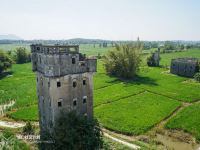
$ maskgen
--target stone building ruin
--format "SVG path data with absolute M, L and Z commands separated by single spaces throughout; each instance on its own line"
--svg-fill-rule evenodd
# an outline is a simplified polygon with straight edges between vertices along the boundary
M 79 114 L 85 115 L 89 118 L 93 118 L 93 74 L 96 70 L 97 60 L 92 58 L 85 58 L 87 57 L 79 52 L 79 45 L 69 45 L 65 46 L 57 45 L 38 45 L 31 45 L 32 61 L 32 71 L 36 72 L 37 82 L 37 93 L 38 99 L 39 117 L 40 129 L 42 134 L 43 131 L 47 131 L 51 132 L 55 124 L 56 117 L 59 117 L 61 110 L 70 111 L 75 110 Z
M 178 76 L 193 77 L 197 71 L 198 73 L 199 71 L 199 66 L 198 59 L 196 58 L 179 58 L 175 59 L 172 59 L 171 62 L 170 72 L 173 74 L 180 75 Z
M 147 62 L 148 66 L 152 66 L 157 67 L 161 64 L 159 63 L 160 61 L 160 48 L 158 48 L 158 50 L 156 52 L 152 53 L 152 55 L 148 58 Z

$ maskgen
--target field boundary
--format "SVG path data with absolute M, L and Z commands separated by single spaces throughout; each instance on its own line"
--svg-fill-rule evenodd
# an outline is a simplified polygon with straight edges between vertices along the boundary
M 112 101 L 110 101 L 96 105 L 94 105 L 94 108 L 99 107 L 99 106 L 109 104 L 120 100 L 134 96 L 139 95 L 143 93 L 148 92 L 144 90 L 145 91 L 142 91 L 138 93 L 125 96 Z

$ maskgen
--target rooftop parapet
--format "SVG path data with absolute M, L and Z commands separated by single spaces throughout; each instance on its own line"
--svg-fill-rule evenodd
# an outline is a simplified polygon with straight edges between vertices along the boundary
M 29 47 L 31 47 L 31 52 L 33 53 L 37 53 L 52 54 L 60 54 L 65 53 L 63 54 L 67 53 L 65 54 L 74 53 L 79 53 L 79 45 L 47 45 L 37 44 L 33 44 Z
M 70 74 L 74 74 L 90 72 L 91 73 L 96 71 L 97 64 L 97 60 L 94 58 L 86 58 L 86 56 L 78 52 L 79 45 L 69 45 L 65 46 L 57 45 L 54 46 L 50 45 L 31 45 L 32 53 L 31 57 L 32 61 L 32 70 L 35 71 L 42 73 L 44 76 L 51 77 L 55 77 L 64 76 Z
M 188 63 L 192 63 L 196 64 L 198 62 L 198 58 L 175 58 L 177 59 L 172 59 L 172 62 L 177 62 Z

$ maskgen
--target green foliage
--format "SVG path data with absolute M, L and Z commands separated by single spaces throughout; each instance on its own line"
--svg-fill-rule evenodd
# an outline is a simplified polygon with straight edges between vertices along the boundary
M 200 73 L 196 73 L 194 76 L 194 79 L 198 82 L 200 82 Z
M 150 66 L 156 66 L 157 65 L 154 59 L 153 54 L 153 53 L 148 57 L 147 58 L 147 65 Z M 161 60 L 160 56 L 159 58 L 159 62 Z
M 52 134 L 51 139 L 55 142 L 50 146 L 55 150 L 64 150 L 68 149 L 73 150 L 93 150 L 101 148 L 103 143 L 102 138 L 102 132 L 99 125 L 98 121 L 96 119 L 90 120 L 88 120 L 85 116 L 77 115 L 77 113 L 72 111 L 72 112 L 65 113 L 67 112 L 61 112 L 61 117 L 57 118 L 57 119 L 54 130 Z
M 177 115 L 167 122 L 166 127 L 166 128 L 173 129 L 180 129 L 191 133 L 195 135 L 197 140 L 200 142 L 200 116 L 199 118 L 200 110 L 200 104 L 193 104 L 195 105 L 189 106 L 187 107 L 177 114 Z
M 134 78 L 139 69 L 139 66 L 141 62 L 141 57 L 142 45 L 139 41 L 135 44 L 131 43 L 129 44 L 125 44 L 121 45 L 121 46 L 116 44 L 115 49 L 108 52 L 104 59 L 106 72 L 111 75 L 112 75 L 124 78 Z
M 28 54 L 28 50 L 27 52 L 26 48 L 22 47 L 18 47 L 17 49 L 16 47 L 16 63 L 18 64 L 27 63 L 25 62 L 30 62 L 31 60 L 31 56 L 29 52 Z
M 3 150 L 30 150 L 31 148 L 25 144 L 25 143 L 20 140 L 18 140 L 12 132 L 7 130 L 2 131 L 4 132 L 0 132 L 0 141 L 1 143 L 0 148 Z
M 168 41 L 166 41 L 164 45 L 164 50 L 166 51 L 171 50 L 175 50 L 176 47 L 174 42 Z
M 12 61 L 8 55 L 4 52 L 1 50 L 0 51 L 0 73 L 1 73 L 6 70 L 12 66 Z
M 34 132 L 34 128 L 30 122 L 29 123 L 29 120 L 23 128 L 23 132 L 22 130 L 23 134 L 28 135 L 33 135 L 35 131 Z
M 140 134 L 145 132 L 152 128 L 154 125 L 158 123 L 171 113 L 179 106 L 180 106 L 180 102 L 170 99 L 166 97 L 153 94 L 147 92 L 145 93 L 123 99 L 104 105 L 100 105 L 99 107 L 95 107 L 95 115 L 103 125 L 104 127 L 120 132 L 130 134 Z

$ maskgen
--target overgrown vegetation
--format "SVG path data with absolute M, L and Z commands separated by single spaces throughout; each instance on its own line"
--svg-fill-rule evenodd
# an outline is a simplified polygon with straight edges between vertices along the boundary
M 200 82 L 200 73 L 199 72 L 195 74 L 194 79 L 198 82 Z
M 34 127 L 32 125 L 30 121 L 29 120 L 23 128 L 23 132 L 22 130 L 23 134 L 28 135 L 33 135 L 35 131 L 34 132 Z
M 64 150 L 68 149 L 73 150 L 94 150 L 102 148 L 103 145 L 102 132 L 99 125 L 98 121 L 95 119 L 91 119 L 91 120 L 85 117 L 86 116 L 77 115 L 77 113 L 73 111 L 67 113 L 63 111 L 61 117 L 57 118 L 57 119 L 54 130 L 50 137 L 50 139 L 55 142 L 54 143 L 45 145 L 41 145 L 41 148 L 48 147 L 51 149 L 56 150 Z
M 4 71 L 6 70 L 12 66 L 12 60 L 11 59 L 4 51 L 0 50 L 0 74 Z
M 0 149 L 5 150 L 31 150 L 31 148 L 22 141 L 16 138 L 16 136 L 11 131 L 5 130 L 1 132 L 0 133 L 0 140 L 1 144 L 0 145 Z
M 115 49 L 109 51 L 107 55 L 106 55 L 104 59 L 106 72 L 111 75 L 112 75 L 124 78 L 131 78 L 135 77 L 137 72 L 138 72 L 141 61 L 142 44 L 139 40 L 137 43 L 131 43 L 120 45 L 116 44 Z
M 26 48 L 22 47 L 18 47 L 17 49 L 16 47 L 16 63 L 19 64 L 26 63 L 31 61 L 31 56 L 30 52 L 27 51 Z

